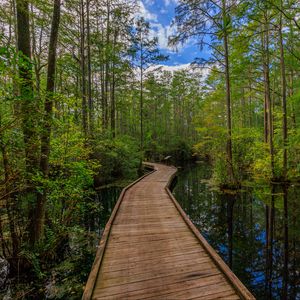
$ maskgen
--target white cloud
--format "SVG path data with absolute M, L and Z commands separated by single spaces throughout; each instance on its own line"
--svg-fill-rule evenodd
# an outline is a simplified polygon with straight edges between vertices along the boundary
M 175 33 L 176 29 L 175 28 L 170 26 L 171 25 L 163 26 L 162 24 L 158 23 L 152 23 L 151 26 L 152 29 L 151 34 L 153 37 L 157 37 L 158 39 L 159 48 L 167 50 L 172 50 L 172 48 L 168 46 L 168 38 Z
M 155 65 L 150 67 L 149 69 L 150 73 L 152 71 L 159 70 L 172 72 L 172 73 L 176 71 L 182 70 L 186 70 L 190 68 L 192 66 L 189 63 L 187 64 L 181 64 L 173 66 L 161 65 Z
M 147 9 L 146 5 L 151 5 L 153 1 L 154 0 L 139 0 L 138 3 L 139 9 L 137 13 L 135 15 L 137 18 L 142 17 L 147 21 L 150 22 L 150 36 L 153 37 L 157 37 L 158 39 L 158 44 L 159 48 L 170 51 L 175 50 L 175 48 L 173 47 L 169 47 L 168 44 L 168 40 L 170 36 L 176 33 L 176 27 L 170 25 L 164 26 L 160 23 L 158 21 L 158 15 L 155 14 L 151 12 Z M 172 2 L 177 4 L 177 0 L 164 0 L 164 4 L 168 5 Z M 160 13 L 166 13 L 168 9 L 162 8 L 161 9 Z M 182 49 L 182 45 L 180 45 L 176 47 L 177 51 Z
M 142 1 L 139 1 L 138 3 L 139 9 L 137 13 L 136 12 L 136 17 L 143 17 L 145 20 L 150 21 L 157 21 L 158 16 L 157 15 L 152 13 L 147 9 Z
M 172 73 L 172 74 L 177 71 L 187 71 L 191 74 L 197 75 L 200 81 L 203 82 L 207 77 L 211 70 L 207 67 L 196 68 L 190 64 L 188 63 L 186 64 L 180 64 L 172 66 L 163 65 L 159 64 L 151 66 L 147 71 L 147 73 L 153 73 L 158 76 L 160 76 L 162 70 L 163 71 L 167 71 Z

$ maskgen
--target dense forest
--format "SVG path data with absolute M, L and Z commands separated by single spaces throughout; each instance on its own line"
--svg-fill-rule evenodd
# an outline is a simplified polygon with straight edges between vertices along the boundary
M 131 181 L 143 172 L 141 161 L 159 161 L 170 155 L 175 165 L 198 159 L 208 160 L 213 169 L 213 183 L 221 189 L 237 190 L 245 181 L 292 184 L 300 180 L 300 83 L 299 2 L 295 0 L 178 0 L 173 23 L 174 32 L 169 36 L 169 46 L 178 51 L 188 42 L 199 46 L 199 56 L 192 57 L 188 66 L 171 70 L 165 67 L 169 57 L 163 53 L 147 19 L 138 13 L 139 2 L 134 0 L 0 0 L 0 200 L 0 275 L 0 289 L 17 299 L 28 296 L 42 299 L 50 277 L 61 284 L 51 298 L 79 299 L 94 256 L 94 241 L 98 234 L 91 220 L 103 209 L 95 199 L 95 189 L 119 181 Z M 210 57 L 203 59 L 201 55 L 203 49 L 209 49 Z M 76 248 L 78 241 L 85 246 Z

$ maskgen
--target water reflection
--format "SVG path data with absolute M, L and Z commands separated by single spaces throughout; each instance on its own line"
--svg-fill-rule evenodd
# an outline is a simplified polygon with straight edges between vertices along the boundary
M 97 205 L 101 206 L 101 213 L 96 216 L 95 220 L 96 228 L 100 228 L 100 235 L 102 232 L 106 224 L 107 223 L 116 203 L 122 190 L 122 187 L 112 186 L 111 187 L 103 188 L 98 190 L 96 196 Z
M 242 281 L 258 299 L 300 299 L 300 224 L 299 220 L 300 200 L 300 186 L 258 186 L 245 188 L 240 192 L 234 195 L 220 193 L 212 189 L 203 179 L 210 179 L 210 168 L 205 164 L 200 164 L 196 166 L 188 168 L 179 173 L 177 186 L 173 190 L 178 201 L 205 237 Z

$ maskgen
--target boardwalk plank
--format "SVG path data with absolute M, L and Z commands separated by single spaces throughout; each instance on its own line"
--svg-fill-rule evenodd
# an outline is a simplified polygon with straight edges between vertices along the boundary
M 103 273 L 103 279 L 109 280 L 113 280 L 120 279 L 126 282 L 134 282 L 138 280 L 144 280 L 150 278 L 160 277 L 165 274 L 171 276 L 177 273 L 185 272 L 186 270 L 190 271 L 199 272 L 208 271 L 212 269 L 211 261 L 198 262 L 197 264 L 192 262 L 177 263 L 176 266 L 172 265 L 168 265 L 163 262 L 154 265 L 152 264 L 147 266 L 147 264 L 144 266 L 138 265 L 134 268 L 124 268 L 120 270 L 113 272 L 109 270 Z M 125 270 L 129 272 L 131 278 L 123 278 L 121 274 Z M 165 269 L 161 270 L 161 263 L 164 263 L 164 268 Z
M 109 263 L 118 264 L 128 264 L 136 262 L 149 261 L 153 261 L 153 263 L 159 261 L 158 259 L 157 261 L 157 255 L 152 255 L 154 256 L 146 256 L 148 257 L 140 256 L 141 257 L 135 256 L 125 257 L 120 258 L 116 258 L 112 261 L 110 261 L 104 266 L 107 266 L 111 264 Z M 160 254 L 159 257 L 161 259 L 169 258 L 175 260 L 180 259 L 180 257 L 184 257 L 187 258 L 187 257 L 195 255 L 197 257 L 199 257 L 199 253 L 201 253 L 201 257 L 205 256 L 207 255 L 203 249 L 194 249 L 187 251 L 184 253 L 181 251 L 177 253 L 176 252 L 172 253 L 168 253 Z
M 174 283 L 181 283 L 182 287 L 182 291 L 188 286 L 190 281 L 196 279 L 201 280 L 208 277 L 222 274 L 217 270 L 214 274 L 212 271 L 208 271 L 204 270 L 201 274 L 193 271 L 177 273 L 172 275 L 167 275 L 156 277 L 150 279 L 131 282 L 124 284 L 105 286 L 104 284 L 101 286 L 96 286 L 94 291 L 94 295 L 99 295 L 103 297 L 105 296 L 118 295 L 122 295 L 126 298 L 129 292 L 133 292 L 139 290 L 144 290 L 144 294 L 148 295 L 147 294 L 149 289 L 154 288 L 157 290 L 164 290 L 167 285 Z M 93 299 L 97 297 L 94 296 Z
M 222 280 L 223 275 L 212 275 L 214 276 L 209 276 L 199 279 L 200 278 L 195 278 L 188 281 L 181 281 L 173 283 L 156 286 L 146 289 L 141 289 L 133 291 L 129 291 L 126 295 L 132 299 L 146 299 L 148 298 L 161 296 L 169 291 L 177 292 L 181 292 L 184 285 L 190 287 L 188 288 L 203 286 L 213 282 L 215 283 Z M 98 298 L 101 299 L 112 299 L 117 298 L 122 295 L 118 294 L 116 294 L 112 296 L 105 296 L 105 298 Z
M 157 259 L 152 259 L 147 260 L 144 260 L 136 262 L 133 262 L 128 264 L 128 262 L 115 264 L 115 263 L 106 266 L 106 268 L 103 268 L 103 272 L 114 272 L 123 269 L 131 269 L 135 270 L 140 268 L 138 267 L 143 267 L 143 269 L 146 273 L 146 271 L 151 270 L 157 267 L 161 268 L 161 261 L 157 261 Z M 178 266 L 187 265 L 191 262 L 195 264 L 200 264 L 204 262 L 209 262 L 211 261 L 209 257 L 210 256 L 204 256 L 203 258 L 199 259 L 198 254 L 196 255 L 190 257 L 192 258 L 188 258 L 185 256 L 178 256 L 176 259 L 176 265 Z M 165 266 L 165 267 L 169 267 L 170 266 L 174 267 L 174 257 L 164 257 L 162 259 Z

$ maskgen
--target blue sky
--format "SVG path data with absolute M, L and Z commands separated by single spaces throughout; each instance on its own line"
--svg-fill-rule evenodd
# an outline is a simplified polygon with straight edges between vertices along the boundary
M 162 53 L 169 56 L 169 60 L 163 63 L 163 64 L 171 66 L 175 66 L 189 63 L 193 61 L 195 57 L 202 57 L 207 58 L 207 51 L 201 51 L 198 47 L 194 45 L 193 41 L 188 42 L 179 49 L 177 53 L 167 46 L 168 36 L 174 32 L 174 27 L 170 27 L 175 14 L 175 8 L 179 0 L 141 0 L 141 4 L 140 13 L 148 22 L 149 20 L 152 30 L 152 34 L 158 37 L 159 43 L 160 48 Z

